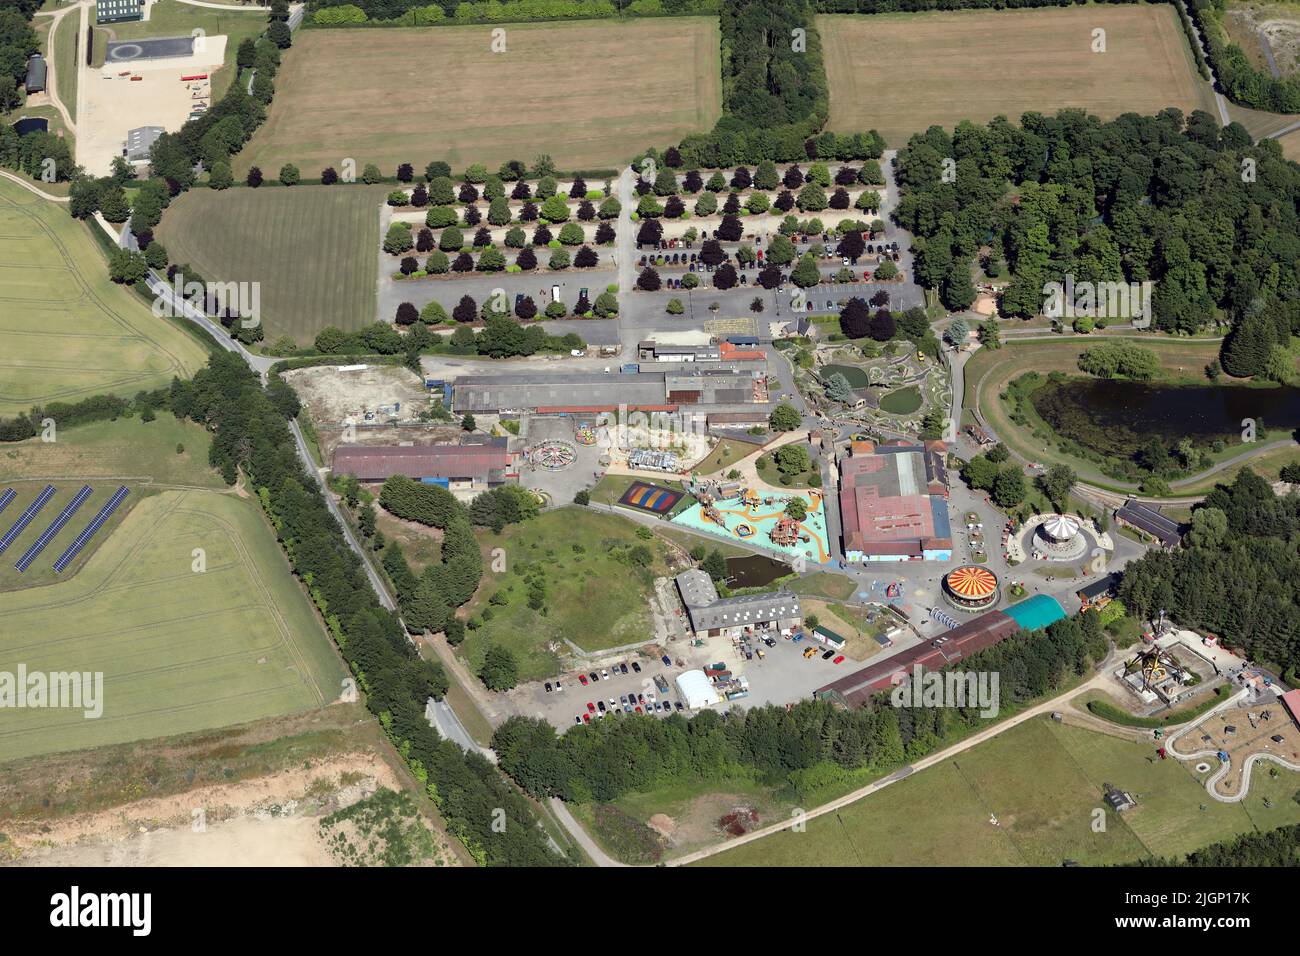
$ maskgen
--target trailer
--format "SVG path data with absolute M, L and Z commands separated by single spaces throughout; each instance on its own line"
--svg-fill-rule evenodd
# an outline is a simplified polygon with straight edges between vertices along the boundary
M 183 82 L 188 82 L 202 80 L 206 80 L 209 78 L 208 74 L 204 73 L 202 74 L 183 75 L 179 78 Z

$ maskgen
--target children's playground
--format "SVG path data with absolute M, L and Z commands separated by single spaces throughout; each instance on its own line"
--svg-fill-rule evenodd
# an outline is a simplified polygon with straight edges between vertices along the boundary
M 806 490 L 796 494 L 784 495 L 741 488 L 733 489 L 713 487 L 691 489 L 697 501 L 673 518 L 673 522 L 714 537 L 792 558 L 802 558 L 811 563 L 822 564 L 830 562 L 823 495 L 820 491 Z M 808 511 L 803 521 L 796 521 L 785 513 L 787 504 L 793 496 L 802 498 Z

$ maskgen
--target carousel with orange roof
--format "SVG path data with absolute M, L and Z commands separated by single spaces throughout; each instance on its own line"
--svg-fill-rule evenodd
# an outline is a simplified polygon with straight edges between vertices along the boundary
M 964 611 L 979 611 L 987 609 L 996 604 L 999 598 L 999 584 L 997 576 L 990 570 L 984 567 L 975 565 L 966 565 L 957 568 L 945 575 L 943 582 L 943 594 L 948 603 Z

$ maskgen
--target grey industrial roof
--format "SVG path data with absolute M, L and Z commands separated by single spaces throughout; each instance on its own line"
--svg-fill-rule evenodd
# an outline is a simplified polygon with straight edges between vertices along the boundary
M 1177 544 L 1181 539 L 1181 527 L 1177 522 L 1163 514 L 1159 509 L 1145 505 L 1130 498 L 1116 513 L 1117 518 L 1156 537 L 1167 545 Z
M 699 569 L 691 569 L 677 576 L 676 582 L 691 621 L 692 628 L 697 631 L 738 626 L 801 617 L 801 609 L 798 596 L 787 592 L 765 593 L 721 598 L 708 574 Z
M 666 403 L 662 374 L 617 374 L 574 372 L 576 373 L 484 376 L 468 376 L 457 379 L 453 386 L 453 406 L 456 411 L 493 411 L 504 408 L 531 408 L 553 406 L 582 406 L 653 405 Z
M 25 87 L 28 92 L 36 92 L 45 90 L 47 77 L 47 66 L 45 60 L 38 54 L 32 54 L 27 63 L 27 70 L 25 82 Z

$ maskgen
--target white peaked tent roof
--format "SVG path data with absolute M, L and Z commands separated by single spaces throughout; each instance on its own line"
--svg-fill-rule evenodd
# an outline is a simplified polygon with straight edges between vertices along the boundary
M 1078 533 L 1080 525 L 1078 520 L 1070 516 L 1055 514 L 1046 519 L 1043 525 L 1045 533 L 1056 540 L 1065 540 L 1071 538 Z
M 721 699 L 713 685 L 701 669 L 682 672 L 674 681 L 679 695 L 686 707 L 693 710 L 719 703 Z

